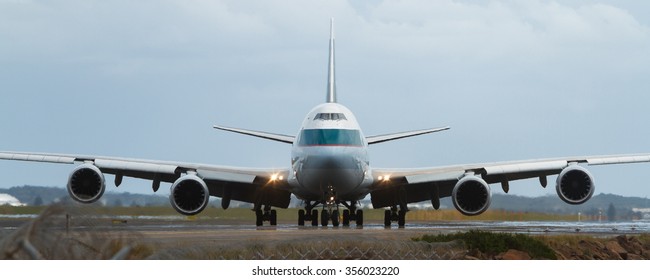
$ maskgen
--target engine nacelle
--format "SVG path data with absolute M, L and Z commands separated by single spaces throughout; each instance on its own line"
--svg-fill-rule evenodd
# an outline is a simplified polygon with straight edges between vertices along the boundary
M 589 171 L 582 167 L 577 165 L 572 165 L 563 169 L 557 178 L 556 185 L 556 190 L 559 197 L 566 203 L 575 205 L 584 203 L 591 198 L 595 190 L 595 187 L 593 178 Z
M 452 201 L 455 208 L 464 215 L 471 216 L 478 215 L 484 212 L 489 208 L 491 201 L 491 193 L 489 185 L 482 179 L 476 176 L 465 176 L 457 182 L 452 192 Z
M 96 201 L 101 198 L 105 190 L 105 179 L 103 173 L 94 164 L 86 163 L 77 167 L 70 173 L 67 186 L 68 193 L 74 200 L 83 203 L 91 203 Z
M 170 201 L 174 209 L 181 214 L 186 215 L 194 215 L 199 213 L 204 210 L 208 203 L 209 199 L 209 191 L 204 181 L 194 174 L 189 174 L 181 177 L 172 184 L 170 191 Z

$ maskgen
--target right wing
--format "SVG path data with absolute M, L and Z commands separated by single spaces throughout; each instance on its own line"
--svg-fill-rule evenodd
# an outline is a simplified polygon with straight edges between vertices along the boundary
M 130 177 L 151 180 L 153 191 L 157 191 L 161 182 L 175 183 L 189 175 L 194 175 L 204 182 L 211 196 L 223 197 L 222 204 L 226 209 L 230 199 L 252 203 L 259 203 L 284 208 L 288 207 L 290 200 L 290 187 L 286 180 L 289 170 L 285 168 L 272 168 L 264 169 L 242 168 L 190 163 L 137 159 L 97 156 L 59 154 L 45 153 L 7 152 L 0 151 L 0 159 L 9 160 L 71 164 L 76 163 L 82 163 L 73 173 L 81 167 L 95 167 L 103 173 L 114 174 L 116 187 L 120 185 L 123 177 Z M 69 181 L 68 188 L 72 195 Z M 103 194 L 103 188 L 99 194 Z M 101 178 L 103 184 L 103 174 Z
M 500 183 L 505 193 L 509 192 L 509 181 L 533 178 L 538 178 L 544 188 L 547 184 L 547 176 L 561 174 L 564 170 L 573 169 L 579 169 L 586 172 L 586 176 L 592 176 L 578 164 L 595 165 L 620 164 L 650 162 L 650 154 L 592 156 L 503 162 L 460 165 L 415 169 L 372 169 L 376 180 L 371 189 L 371 199 L 374 208 L 388 207 L 430 200 L 435 208 L 439 207 L 439 199 L 451 196 L 457 183 L 466 177 L 478 178 L 488 184 Z M 584 202 L 578 199 L 573 202 L 570 198 L 560 197 L 569 203 L 576 204 Z M 576 195 L 586 195 L 580 199 L 588 199 L 587 194 L 580 193 Z

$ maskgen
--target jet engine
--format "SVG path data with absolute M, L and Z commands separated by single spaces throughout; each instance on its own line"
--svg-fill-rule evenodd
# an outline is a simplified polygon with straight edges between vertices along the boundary
M 186 215 L 194 215 L 200 213 L 207 206 L 209 198 L 209 191 L 204 181 L 194 174 L 189 174 L 181 177 L 172 184 L 170 191 L 170 201 L 174 209 L 181 214 Z
M 101 198 L 105 190 L 105 179 L 103 173 L 95 165 L 88 163 L 77 166 L 71 173 L 70 173 L 67 186 L 68 193 L 74 200 L 83 203 L 91 203 L 96 201 Z
M 595 188 L 593 177 L 585 168 L 577 165 L 572 165 L 563 169 L 557 178 L 556 185 L 556 190 L 559 197 L 566 203 L 575 205 L 583 203 L 590 199 L 594 192 Z
M 488 209 L 491 202 L 491 192 L 488 184 L 482 179 L 476 176 L 465 176 L 457 182 L 452 192 L 452 201 L 455 208 L 464 215 L 470 216 L 479 215 Z

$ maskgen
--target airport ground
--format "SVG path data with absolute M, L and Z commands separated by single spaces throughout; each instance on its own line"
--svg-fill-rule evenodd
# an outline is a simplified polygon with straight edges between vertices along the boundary
M 207 259 L 431 259 L 459 259 L 528 258 L 532 255 L 519 247 L 499 253 L 485 253 L 467 246 L 468 241 L 452 241 L 428 243 L 414 240 L 427 236 L 447 235 L 475 230 L 491 233 L 525 234 L 543 242 L 553 250 L 558 259 L 650 259 L 650 223 L 643 221 L 609 223 L 594 221 L 579 221 L 570 216 L 492 211 L 482 218 L 453 219 L 454 211 L 437 211 L 427 210 L 410 212 L 407 217 L 409 221 L 406 228 L 384 228 L 383 223 L 383 212 L 379 210 L 367 211 L 364 227 L 328 227 L 296 226 L 296 208 L 279 211 L 278 226 L 255 227 L 252 223 L 254 215 L 249 209 L 209 209 L 201 216 L 189 218 L 169 213 L 162 209 L 144 207 L 135 209 L 130 208 L 78 207 L 59 206 L 41 209 L 41 215 L 29 214 L 26 208 L 9 214 L 5 209 L 0 216 L 0 248 L 5 252 L 0 258 L 22 258 L 73 259 L 114 258 Z

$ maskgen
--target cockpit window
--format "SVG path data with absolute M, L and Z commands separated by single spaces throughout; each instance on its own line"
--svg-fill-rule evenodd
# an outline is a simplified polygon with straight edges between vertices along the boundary
M 301 132 L 299 142 L 299 146 L 362 146 L 363 144 L 359 130 L 337 129 L 306 129 Z
M 314 120 L 347 120 L 344 114 L 340 113 L 317 113 L 315 117 L 314 116 Z

